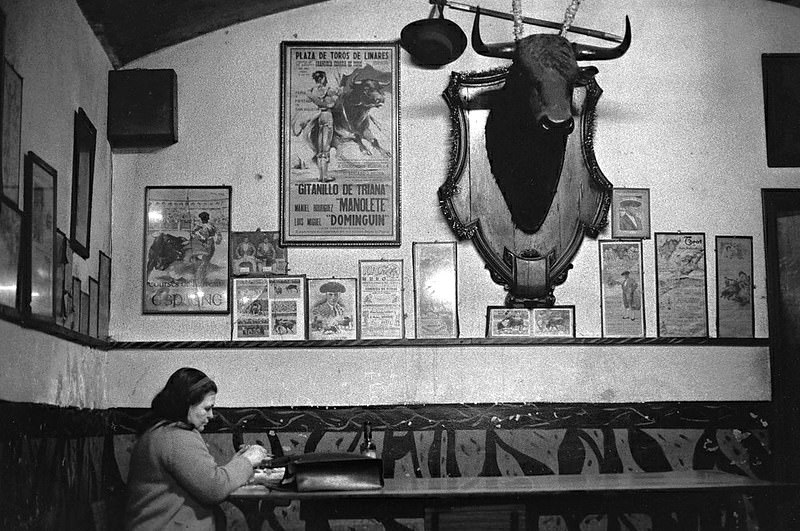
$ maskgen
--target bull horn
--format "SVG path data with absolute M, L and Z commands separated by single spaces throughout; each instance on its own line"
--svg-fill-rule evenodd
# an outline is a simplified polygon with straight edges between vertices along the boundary
M 605 60 L 619 58 L 628 50 L 631 40 L 631 32 L 629 18 L 626 14 L 625 23 L 626 27 L 624 36 L 622 41 L 618 46 L 611 48 L 605 48 L 577 43 L 573 43 L 573 48 L 577 60 Z
M 474 20 L 471 37 L 472 47 L 478 54 L 490 57 L 512 59 L 515 48 L 515 43 L 511 42 L 491 44 L 485 44 L 482 40 L 480 34 L 479 22 L 480 14 L 480 8 L 478 5 L 475 10 L 476 14 Z

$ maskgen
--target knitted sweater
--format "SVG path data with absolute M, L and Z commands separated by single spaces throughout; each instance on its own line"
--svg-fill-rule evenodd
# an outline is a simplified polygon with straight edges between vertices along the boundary
M 253 467 L 245 457 L 235 455 L 227 465 L 220 466 L 216 463 L 200 433 L 185 423 L 174 423 L 154 427 L 144 433 L 135 444 L 131 457 L 125 516 L 126 530 L 188 529 L 209 531 L 214 529 L 213 508 L 227 497 L 233 490 L 246 483 L 253 473 Z

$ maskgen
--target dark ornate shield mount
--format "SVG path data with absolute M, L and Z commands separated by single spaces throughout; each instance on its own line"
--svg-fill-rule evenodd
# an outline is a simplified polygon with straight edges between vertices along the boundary
M 568 137 L 563 165 L 552 203 L 543 223 L 535 233 L 530 234 L 516 228 L 504 199 L 491 171 L 485 144 L 485 124 L 494 94 L 504 85 L 508 69 L 502 68 L 486 72 L 466 73 L 453 72 L 448 86 L 443 95 L 449 107 L 452 125 L 451 136 L 452 144 L 450 165 L 446 181 L 438 190 L 440 206 L 452 229 L 460 240 L 470 239 L 484 260 L 493 280 L 507 289 L 506 305 L 531 307 L 555 305 L 554 288 L 565 281 L 573 259 L 585 236 L 595 237 L 606 224 L 612 186 L 599 168 L 593 150 L 593 138 L 596 104 L 603 91 L 593 78 L 586 86 L 575 87 L 572 104 L 575 131 Z

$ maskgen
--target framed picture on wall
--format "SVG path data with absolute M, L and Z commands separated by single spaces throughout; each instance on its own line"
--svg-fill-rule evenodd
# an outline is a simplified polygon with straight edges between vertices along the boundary
M 216 314 L 229 312 L 229 240 L 231 187 L 227 186 L 173 187 L 145 187 L 145 220 L 143 278 L 143 314 Z
M 263 231 L 257 229 L 253 231 L 231 232 L 230 259 L 233 276 L 262 277 L 273 275 L 286 275 L 288 263 L 287 249 L 279 244 L 279 233 L 275 231 Z
M 360 260 L 359 265 L 359 337 L 363 339 L 400 339 L 404 337 L 403 264 L 403 260 Z
M 716 260 L 717 333 L 718 337 L 733 337 L 750 338 L 754 337 L 754 331 L 753 272 L 753 238 L 748 236 L 717 236 L 715 240 Z
M 457 259 L 456 242 L 414 242 L 412 246 L 414 281 L 416 338 L 453 338 L 459 336 L 457 305 Z
M 281 152 L 280 211 L 281 243 L 287 245 L 400 246 L 399 97 L 399 44 L 395 42 L 299 42 L 281 42 Z
M 107 339 L 109 335 L 110 309 L 111 299 L 111 269 L 112 261 L 110 256 L 99 250 L 99 260 L 98 279 L 99 283 L 98 306 L 98 337 L 101 339 Z
M 531 330 L 533 337 L 575 337 L 575 310 L 574 306 L 552 306 L 554 307 L 531 308 L 532 318 Z
M 48 321 L 55 321 L 54 303 L 55 299 L 54 289 L 56 254 L 56 210 L 57 171 L 34 153 L 29 151 L 25 156 L 24 229 L 25 254 L 24 283 L 22 294 L 24 298 L 23 311 L 29 312 L 33 318 Z
M 765 115 L 767 167 L 800 167 L 800 130 L 797 125 L 800 121 L 800 71 L 800 53 L 764 53 L 762 57 L 762 75 Z
M 12 316 L 18 316 L 19 277 L 21 269 L 21 261 L 22 222 L 23 218 L 22 213 L 11 200 L 5 197 L 0 197 L 0 284 L 4 289 L 0 290 L 0 311 L 3 315 Z
M 701 233 L 657 233 L 655 235 L 655 250 L 658 337 L 708 337 L 705 234 Z
M 81 291 L 80 294 L 81 308 L 79 326 L 78 332 L 88 337 L 89 333 L 89 329 L 91 306 L 90 294 L 86 291 Z
M 599 240 L 601 308 L 601 331 L 603 337 L 645 337 L 645 330 L 642 255 L 642 241 L 625 241 Z
M 353 278 L 340 278 L 332 277 L 308 279 L 308 295 L 309 299 L 308 322 L 309 339 L 316 340 L 339 339 L 357 339 L 357 280 Z
M 95 278 L 89 277 L 89 312 L 88 335 L 94 338 L 98 338 L 98 326 L 99 304 L 99 282 Z
M 81 279 L 73 276 L 71 293 L 72 297 L 72 308 L 71 329 L 76 332 L 80 332 L 81 314 L 81 305 L 82 301 L 81 297 L 82 283 Z M 87 307 L 86 311 L 88 311 Z
M 232 340 L 302 340 L 306 338 L 306 285 L 304 276 L 284 276 L 265 278 L 233 278 Z
M 22 186 L 20 186 L 21 164 L 21 135 L 22 113 L 23 79 L 7 60 L 3 60 L 2 91 L 2 133 L 0 151 L 0 159 L 2 174 L 2 184 L 3 196 L 11 200 L 13 204 L 21 206 L 24 204 Z
M 70 244 L 75 253 L 85 259 L 89 258 L 90 250 L 90 236 L 91 222 L 92 194 L 95 165 L 96 135 L 96 129 L 82 108 L 78 108 L 74 116 L 73 167 L 71 217 L 71 231 Z
M 650 198 L 649 189 L 641 188 L 613 188 L 612 193 L 611 215 L 612 221 L 612 237 L 618 239 L 650 239 Z
M 526 308 L 514 308 L 495 306 L 488 306 L 487 313 L 486 338 L 491 338 L 514 337 L 529 337 L 532 335 L 531 326 L 531 310 Z
M 55 316 L 56 323 L 63 326 L 66 314 L 65 309 L 65 287 L 66 279 L 65 275 L 66 257 L 68 242 L 66 235 L 60 229 L 56 229 L 54 280 L 53 291 L 54 295 L 53 300 L 53 312 Z

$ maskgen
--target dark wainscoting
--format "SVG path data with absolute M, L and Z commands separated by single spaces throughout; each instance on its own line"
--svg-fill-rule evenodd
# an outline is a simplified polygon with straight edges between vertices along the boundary
M 212 453 L 221 461 L 233 455 L 235 442 L 261 440 L 277 455 L 326 451 L 357 451 L 364 420 L 372 422 L 386 477 L 413 477 L 620 473 L 636 471 L 653 472 L 680 469 L 715 469 L 767 479 L 773 474 L 768 442 L 769 402 L 736 402 L 732 403 L 561 404 L 487 404 L 409 405 L 364 407 L 220 408 L 204 434 Z M 145 409 L 90 410 L 0 401 L 0 471 L 4 494 L 0 498 L 0 529 L 115 529 L 118 525 L 130 450 Z M 653 523 L 648 515 L 617 515 L 611 523 L 599 514 L 593 521 L 603 529 L 649 529 Z M 294 529 L 302 527 L 296 506 L 280 507 L 267 520 L 273 529 Z M 749 499 L 744 499 L 719 517 L 730 520 L 734 514 L 749 528 L 755 528 Z M 244 527 L 242 512 L 224 503 L 229 529 Z M 557 528 L 561 517 L 540 520 L 541 529 Z M 423 522 L 402 522 L 397 525 L 419 530 Z M 369 521 L 355 527 L 370 528 Z M 376 530 L 384 527 L 373 521 Z

